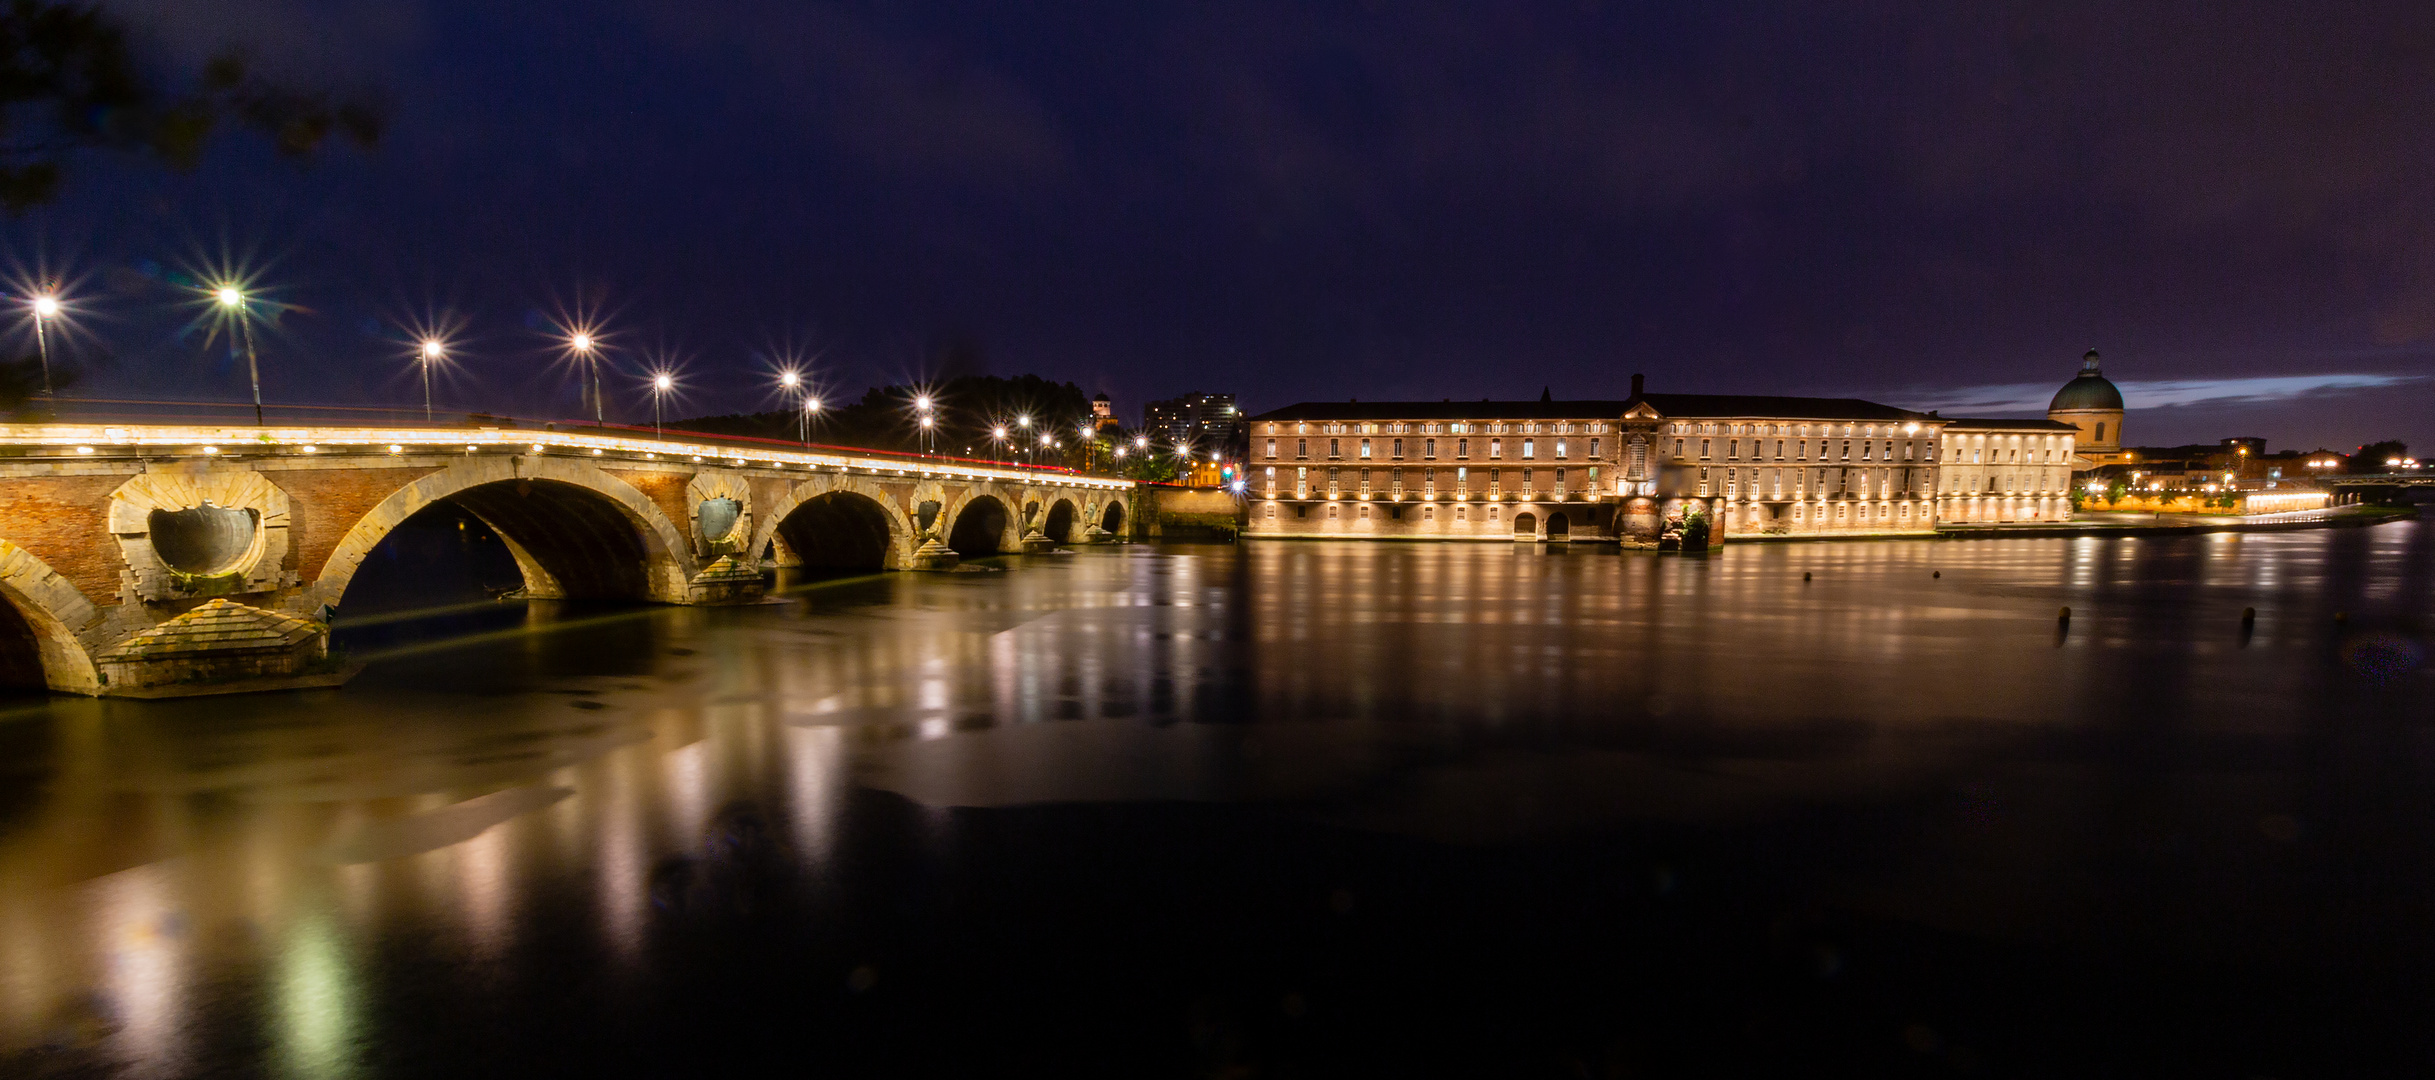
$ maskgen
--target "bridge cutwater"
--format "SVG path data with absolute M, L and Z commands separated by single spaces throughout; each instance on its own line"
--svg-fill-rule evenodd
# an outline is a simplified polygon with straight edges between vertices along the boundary
M 360 564 L 391 530 L 433 503 L 449 502 L 495 530 L 517 561 L 527 596 L 700 604 L 745 603 L 763 594 L 762 553 L 780 565 L 834 570 L 941 569 L 955 565 L 957 549 L 998 552 L 1099 540 L 1126 533 L 1138 488 L 1133 482 L 1003 464 L 596 429 L 516 427 L 41 423 L 0 425 L 0 621 L 1 674 L 68 693 L 137 695 L 329 681 L 328 626 Z

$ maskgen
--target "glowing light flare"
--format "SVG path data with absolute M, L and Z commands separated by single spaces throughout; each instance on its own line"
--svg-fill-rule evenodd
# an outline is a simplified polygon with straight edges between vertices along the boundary
M 58 316 L 62 309 L 61 303 L 55 295 L 43 294 L 33 298 L 31 307 L 37 317 L 46 319 Z
M 670 375 L 663 373 L 654 376 L 652 380 L 652 386 L 655 392 L 665 393 L 673 389 L 674 381 Z
M 234 286 L 223 285 L 214 290 L 214 297 L 221 306 L 231 308 L 237 308 L 243 305 L 245 298 L 243 293 Z
M 426 338 L 421 342 L 420 349 L 421 356 L 426 360 L 438 360 L 445 355 L 445 344 L 436 338 Z

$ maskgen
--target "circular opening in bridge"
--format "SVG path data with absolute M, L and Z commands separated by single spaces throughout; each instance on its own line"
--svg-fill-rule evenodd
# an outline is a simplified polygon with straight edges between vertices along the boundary
M 1059 500 L 1050 508 L 1043 530 L 1046 535 L 1057 542 L 1068 542 L 1078 513 L 1070 501 Z
M 1125 519 L 1123 505 L 1112 500 L 1107 506 L 1102 516 L 1100 526 L 1104 531 L 1114 534 L 1122 533 Z
M 742 518 L 743 506 L 738 499 L 723 497 L 714 497 L 702 500 L 697 508 L 697 518 L 700 534 L 704 542 L 713 544 L 731 540 Z
M 153 550 L 163 563 L 182 574 L 205 577 L 226 574 L 239 569 L 255 544 L 259 513 L 251 508 L 226 508 L 207 505 L 177 510 L 154 510 L 149 514 L 147 525 Z
M 966 559 L 998 554 L 1008 521 L 1008 512 L 1004 504 L 993 496 L 982 495 L 973 497 L 959 511 L 947 542 L 950 548 Z

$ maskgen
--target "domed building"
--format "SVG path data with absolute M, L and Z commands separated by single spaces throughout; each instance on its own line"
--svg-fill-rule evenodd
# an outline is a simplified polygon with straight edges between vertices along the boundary
M 2098 351 L 2092 349 L 2084 355 L 2082 368 L 2076 377 L 2059 390 L 2050 403 L 2047 415 L 2050 420 L 2072 425 L 2076 430 L 2077 468 L 2082 470 L 2124 461 L 2122 426 L 2125 407 L 2120 390 L 2101 373 Z

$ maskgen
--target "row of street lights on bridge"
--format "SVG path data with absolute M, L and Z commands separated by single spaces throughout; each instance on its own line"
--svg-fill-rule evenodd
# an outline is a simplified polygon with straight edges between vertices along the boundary
M 235 324 L 246 358 L 250 392 L 258 425 L 265 422 L 257 348 L 252 324 L 253 300 L 236 284 L 219 284 L 210 288 L 209 297 Z M 587 328 L 570 329 L 563 340 L 567 355 L 575 364 L 593 406 L 596 424 L 605 425 L 605 389 L 600 368 L 601 350 L 596 336 Z M 46 288 L 27 298 L 35 327 L 45 397 L 55 394 L 49 347 L 53 323 L 65 314 L 64 302 L 55 290 Z M 779 372 L 779 387 L 797 413 L 799 441 L 809 446 L 812 420 L 821 411 L 822 403 L 799 372 L 791 369 Z M 416 354 L 427 423 L 435 418 L 432 382 L 433 368 L 447 359 L 448 344 L 438 336 L 423 336 L 417 343 Z M 923 392 L 911 402 L 923 453 L 933 455 L 938 424 L 935 399 Z M 672 372 L 660 371 L 650 375 L 654 435 L 664 433 L 664 400 L 677 389 Z M 1034 418 L 1022 414 L 1015 419 L 1027 464 L 1035 463 L 1038 450 L 1060 445 L 1043 424 L 1036 447 L 1028 441 Z M 1118 444 L 1112 452 L 1119 462 L 1129 453 L 1150 454 L 1150 438 L 1137 435 L 1130 448 Z M 1077 426 L 1088 470 L 1096 426 L 1086 419 Z M 1006 424 L 992 426 L 990 436 L 1004 455 L 1011 435 Z M 1178 441 L 1175 450 L 1180 462 L 1191 462 L 1191 445 Z

